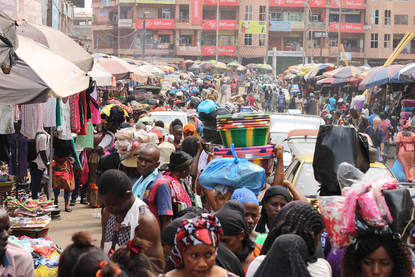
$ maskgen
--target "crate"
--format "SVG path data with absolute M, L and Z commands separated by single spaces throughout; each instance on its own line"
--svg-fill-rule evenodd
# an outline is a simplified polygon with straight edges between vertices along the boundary
M 269 127 L 256 127 L 254 128 L 240 128 L 224 129 L 220 129 L 220 133 L 222 140 L 224 146 L 228 148 L 233 144 L 236 147 L 263 146 L 266 145 L 268 141 L 269 133 Z

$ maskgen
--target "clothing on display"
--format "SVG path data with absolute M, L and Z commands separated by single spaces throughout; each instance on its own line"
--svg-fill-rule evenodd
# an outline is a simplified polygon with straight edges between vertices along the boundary
M 15 130 L 14 131 L 13 110 L 13 106 L 11 105 L 0 105 L 0 119 L 1 117 L 0 124 L 0 134 L 13 134 Z

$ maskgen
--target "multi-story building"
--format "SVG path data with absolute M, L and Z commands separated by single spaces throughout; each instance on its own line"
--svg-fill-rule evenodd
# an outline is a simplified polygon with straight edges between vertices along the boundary
M 402 0 L 291 0 L 120 0 L 93 0 L 93 45 L 95 52 L 101 52 L 139 57 L 179 57 L 183 59 L 212 59 L 217 55 L 221 61 L 238 60 L 243 63 L 271 61 L 270 56 L 276 54 L 278 68 L 283 69 L 292 64 L 304 62 L 337 62 L 340 53 L 339 40 L 344 48 L 343 56 L 355 64 L 374 64 L 381 63 L 388 57 L 410 26 L 415 25 L 415 5 Z M 411 43 L 399 58 L 408 59 L 415 59 L 415 44 Z
M 366 0 L 366 20 L 367 28 L 365 38 L 365 48 L 366 58 L 369 64 L 374 65 L 378 65 L 383 64 L 386 58 L 389 57 L 393 50 L 399 43 L 407 31 L 415 32 L 415 3 L 412 1 L 408 1 L 371 0 Z M 415 42 L 413 39 L 397 58 L 397 62 L 403 62 L 415 59 Z
M 88 51 L 92 51 L 92 27 L 91 29 L 92 21 L 92 13 L 83 9 L 75 9 L 74 14 L 72 30 L 72 35 L 71 37 L 77 41 L 82 46 Z

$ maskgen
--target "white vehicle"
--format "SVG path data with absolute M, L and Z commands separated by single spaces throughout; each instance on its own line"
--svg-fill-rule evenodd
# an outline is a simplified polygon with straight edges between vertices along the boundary
M 151 117 L 154 121 L 163 121 L 165 124 L 165 129 L 166 127 L 167 129 L 171 122 L 175 120 L 175 119 L 179 119 L 183 124 L 184 125 L 188 124 L 188 118 L 187 113 L 183 112 L 175 111 L 157 111 L 155 112 L 151 112 Z
M 320 117 L 316 116 L 305 115 L 299 114 L 277 113 L 275 114 L 271 114 L 271 123 L 270 134 L 271 142 L 277 144 L 282 144 L 284 147 L 284 168 L 287 168 L 291 162 L 292 158 L 292 154 L 286 140 L 290 131 L 297 129 L 319 129 L 320 125 L 324 125 L 325 124 L 324 120 Z

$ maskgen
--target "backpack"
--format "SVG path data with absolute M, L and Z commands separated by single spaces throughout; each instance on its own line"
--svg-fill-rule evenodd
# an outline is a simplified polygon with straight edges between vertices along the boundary
M 35 138 L 27 141 L 28 145 L 28 153 L 27 158 L 28 162 L 31 162 L 36 159 L 39 153 L 38 152 L 36 148 L 36 142 L 38 135 L 43 134 L 45 134 L 44 130 L 36 133 Z

